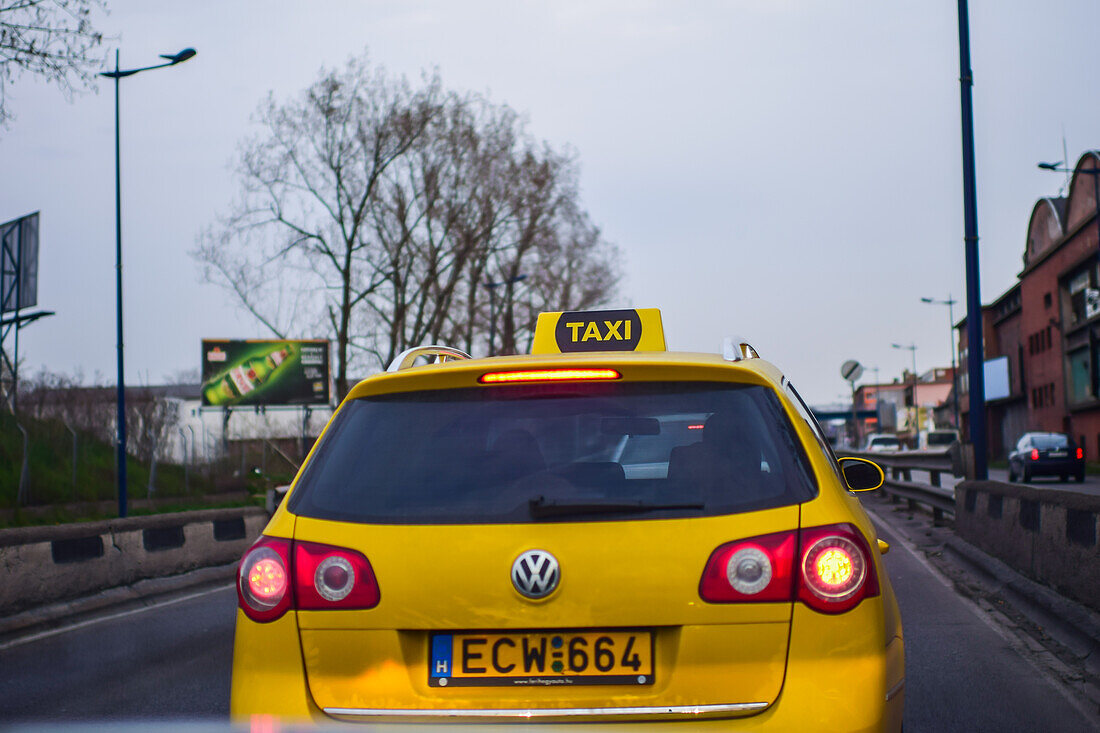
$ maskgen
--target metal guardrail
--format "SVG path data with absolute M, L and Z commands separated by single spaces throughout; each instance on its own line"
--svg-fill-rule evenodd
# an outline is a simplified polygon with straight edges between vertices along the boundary
M 943 474 L 953 474 L 951 458 L 947 452 L 907 451 L 893 453 L 845 451 L 842 455 L 863 458 L 877 462 L 887 475 L 882 490 L 894 503 L 899 499 L 905 499 L 910 510 L 916 510 L 921 503 L 932 510 L 934 524 L 938 525 L 943 522 L 945 514 L 955 515 L 954 490 L 942 488 L 941 479 Z M 930 473 L 930 485 L 911 481 L 914 470 Z

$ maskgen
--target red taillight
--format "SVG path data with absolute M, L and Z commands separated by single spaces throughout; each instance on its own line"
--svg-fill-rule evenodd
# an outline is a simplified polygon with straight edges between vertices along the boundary
M 1076 451 L 1076 458 L 1079 460 L 1084 458 L 1084 453 L 1083 448 L 1077 448 Z
M 485 373 L 479 378 L 479 382 L 486 384 L 515 383 L 545 381 L 617 380 L 621 378 L 621 373 L 611 369 L 551 369 L 495 372 Z
M 238 592 L 239 606 L 250 619 L 260 622 L 274 621 L 290 609 L 316 610 L 321 609 L 369 609 L 379 604 L 380 592 L 371 565 L 364 555 L 356 551 L 314 543 L 298 542 L 264 536 L 250 549 L 240 564 L 238 578 Z
M 291 546 L 290 540 L 266 537 L 260 538 L 245 555 L 240 564 L 237 587 L 239 606 L 250 619 L 261 622 L 274 621 L 293 605 L 290 589 L 289 559 Z
M 871 554 L 861 533 L 850 523 L 802 529 L 800 536 L 800 558 L 798 598 L 809 607 L 824 613 L 839 613 L 855 607 L 862 599 L 878 595 L 879 589 Z
M 342 609 L 368 609 L 377 605 L 380 598 L 379 589 L 371 565 L 365 556 L 358 552 L 342 548 L 314 543 L 296 542 L 294 547 L 296 608 L 307 610 Z
M 787 601 L 792 599 L 792 571 L 797 543 L 797 532 L 789 531 L 726 543 L 712 553 L 701 579 L 699 592 L 703 600 L 714 603 Z
M 860 532 L 852 524 L 839 524 L 755 537 L 723 544 L 711 554 L 700 582 L 700 596 L 704 601 L 715 603 L 801 601 L 814 610 L 826 613 L 840 613 L 852 608 L 865 598 L 878 595 L 879 589 L 871 554 Z
M 1034 461 L 1040 460 L 1039 459 L 1039 450 L 1033 448 L 1030 454 L 1030 459 Z

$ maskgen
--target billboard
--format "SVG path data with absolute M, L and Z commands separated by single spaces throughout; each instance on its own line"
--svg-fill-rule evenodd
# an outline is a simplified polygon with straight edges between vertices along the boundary
M 37 305 L 37 281 L 39 236 L 39 212 L 35 213 L 1 224 L 0 225 L 0 313 L 6 313 Z
M 990 401 L 1010 397 L 1009 365 L 1007 355 L 986 360 L 983 364 L 983 372 L 985 388 L 985 400 Z
M 330 403 L 329 340 L 226 340 L 204 339 L 202 343 L 202 382 L 201 397 L 203 406 L 224 407 L 239 406 L 326 405 Z

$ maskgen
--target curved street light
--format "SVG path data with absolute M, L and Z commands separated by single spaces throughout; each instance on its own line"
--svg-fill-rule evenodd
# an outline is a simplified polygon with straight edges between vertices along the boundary
M 951 358 L 953 387 L 952 391 L 953 397 L 954 426 L 956 430 L 960 430 L 960 421 L 958 399 L 958 385 L 956 351 L 956 343 L 954 333 L 954 327 L 953 306 L 956 302 L 950 294 L 946 300 L 938 300 L 933 298 L 921 297 L 921 302 L 931 304 L 946 305 L 949 310 L 949 323 L 951 343 Z
M 917 379 L 915 353 L 917 348 L 915 344 L 906 345 L 894 343 L 891 343 L 892 348 L 904 350 L 910 350 L 912 355 L 912 372 L 915 383 Z
M 504 286 L 510 286 L 527 278 L 528 274 L 519 274 L 511 278 L 498 282 L 486 281 L 484 285 L 488 288 L 490 295 L 490 325 L 489 348 L 489 356 L 495 356 L 495 343 L 496 331 L 495 333 L 496 303 L 495 292 L 497 287 Z
M 115 128 L 116 220 L 116 322 L 117 344 L 117 471 L 119 517 L 127 517 L 126 425 L 123 365 L 122 274 L 121 199 L 120 164 L 119 83 L 120 79 L 145 71 L 177 65 L 193 57 L 198 53 L 192 48 L 186 48 L 175 54 L 160 54 L 161 58 L 166 59 L 165 63 L 125 70 L 119 69 L 119 53 L 116 48 L 115 67 L 113 71 L 100 72 L 100 76 L 114 80 L 115 92 Z
M 915 418 L 917 438 L 919 443 L 920 433 L 919 407 L 917 404 L 917 385 L 918 379 L 916 369 L 915 353 L 917 348 L 915 344 L 907 345 L 892 343 L 891 348 L 911 351 L 912 361 L 913 389 L 912 399 Z
M 1069 174 L 1073 174 L 1077 172 L 1088 174 L 1093 178 L 1094 190 L 1094 197 L 1096 208 L 1096 216 L 1098 236 L 1100 238 L 1100 163 L 1094 162 L 1093 167 L 1089 168 L 1081 168 L 1077 170 L 1066 167 L 1066 161 L 1059 161 L 1054 163 L 1046 162 L 1041 162 L 1037 164 L 1037 168 L 1054 172 L 1060 172 Z M 1100 247 L 1100 239 L 1098 239 L 1098 247 Z M 1070 194 L 1067 188 L 1067 196 Z

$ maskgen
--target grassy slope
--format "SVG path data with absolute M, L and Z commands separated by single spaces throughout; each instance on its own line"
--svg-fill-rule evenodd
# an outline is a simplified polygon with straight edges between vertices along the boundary
M 28 491 L 29 504 L 34 505 L 111 500 L 116 498 L 115 457 L 114 447 L 87 434 L 78 432 L 76 483 L 73 482 L 73 436 L 62 423 L 21 418 L 20 422 L 29 434 L 30 456 Z M 0 509 L 12 509 L 16 507 L 24 450 L 23 438 L 11 414 L 0 412 Z M 186 490 L 183 466 L 159 462 L 156 469 L 155 497 L 198 497 L 212 490 L 211 482 L 196 470 L 192 470 L 189 478 L 190 490 Z M 135 499 L 146 497 L 150 468 L 130 456 L 127 463 L 129 495 Z

